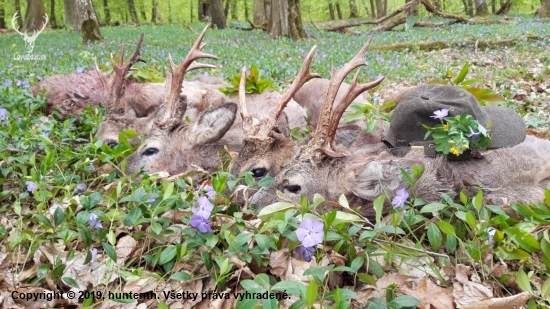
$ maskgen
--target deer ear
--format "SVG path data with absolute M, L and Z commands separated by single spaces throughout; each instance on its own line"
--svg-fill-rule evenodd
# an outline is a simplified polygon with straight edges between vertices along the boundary
M 349 125 L 344 127 L 340 127 L 336 130 L 335 137 L 335 144 L 345 146 L 343 147 L 349 148 L 351 145 L 357 138 L 360 134 L 362 129 L 359 126 L 355 125 Z
M 195 123 L 192 128 L 190 134 L 194 137 L 195 143 L 200 144 L 214 142 L 220 139 L 229 129 L 232 125 L 235 119 L 237 110 L 237 105 L 234 103 L 227 103 L 223 105 L 209 110 L 203 113 Z
M 378 197 L 384 193 L 388 193 L 392 197 L 394 190 L 408 186 L 401 173 L 401 168 L 409 171 L 410 169 L 405 162 L 401 162 L 397 160 L 375 160 L 365 164 L 358 164 L 352 167 L 352 170 L 355 171 L 352 183 L 352 192 L 356 195 L 366 200 L 373 201 Z

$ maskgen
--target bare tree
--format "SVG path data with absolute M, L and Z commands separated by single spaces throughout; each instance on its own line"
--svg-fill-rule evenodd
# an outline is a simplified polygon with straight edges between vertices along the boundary
M 138 16 L 137 15 L 137 11 L 135 5 L 134 0 L 127 0 L 128 7 L 131 19 L 134 24 L 139 24 Z
M 337 1 L 335 5 L 339 21 L 340 20 L 344 19 L 343 18 L 341 7 L 339 3 Z
M 328 6 L 330 16 L 331 20 L 335 20 L 334 6 L 333 6 L 332 2 L 329 1 Z
M 50 26 L 53 30 L 53 28 L 57 28 L 57 22 L 55 14 L 55 0 L 51 0 L 50 3 Z M 0 28 L 2 28 L 1 25 Z
M 210 0 L 199 0 L 198 3 L 198 17 L 199 21 L 204 21 L 208 18 L 211 17 L 210 8 Z
M 237 19 L 238 21 L 238 0 L 231 0 L 231 2 L 230 3 L 231 19 L 236 21 Z M 230 1 L 230 0 L 226 0 L 229 1 Z
M 271 0 L 255 0 L 254 2 L 253 13 L 253 23 L 261 28 L 263 24 L 268 25 L 269 21 L 271 14 Z
M 2 5 L 0 7 L 0 29 L 4 29 L 6 28 L 5 19 L 5 14 L 4 3 L 2 3 Z
M 158 9 L 158 4 L 157 0 L 152 0 L 151 21 L 153 24 L 157 23 L 157 21 L 158 19 L 158 22 L 162 22 L 162 17 L 159 10 Z
M 224 13 L 224 9 L 221 0 L 210 0 L 210 11 L 212 19 L 212 23 L 219 29 L 224 29 L 226 26 L 226 16 Z
M 66 25 L 77 31 L 81 30 L 82 23 L 86 20 L 90 19 L 94 20 L 99 24 L 93 5 L 92 0 L 64 0 L 65 12 L 65 21 Z M 88 18 L 88 11 L 90 15 L 90 18 Z
M 375 0 L 376 8 L 376 14 L 377 18 L 381 18 L 381 17 L 385 16 L 384 11 L 384 7 L 383 0 Z
M 535 14 L 535 16 L 542 17 L 550 17 L 550 0 L 547 0 L 543 3 L 544 0 L 541 0 L 541 7 L 538 8 Z
M 47 18 L 45 14 L 45 8 L 43 0 L 27 0 L 27 9 L 25 17 L 25 24 L 24 29 L 25 31 L 30 30 L 38 30 L 44 27 L 44 24 L 47 23 Z
M 489 14 L 487 2 L 486 0 L 475 0 L 476 10 L 476 16 L 485 16 Z
M 272 0 L 271 15 L 268 28 L 270 33 L 274 37 L 286 36 L 295 39 L 305 38 L 306 34 L 301 19 L 301 13 L 299 0 Z
M 144 0 L 142 0 L 140 4 L 141 4 L 140 6 L 140 10 L 141 16 L 144 22 L 145 21 L 146 23 L 147 19 L 145 8 L 145 5 Z
M 109 10 L 108 0 L 103 0 L 103 9 L 105 17 L 105 24 L 109 24 L 111 23 L 110 8 Z
M 407 9 L 407 16 L 416 16 L 418 15 L 418 11 L 417 4 L 415 4 L 413 5 Z M 408 3 L 412 1 L 413 0 L 406 0 L 406 3 Z
M 349 0 L 350 12 L 349 18 L 355 18 L 359 17 L 358 12 L 356 0 Z
M 20 0 L 15 0 L 15 4 L 14 2 L 16 12 L 21 12 L 19 13 L 17 19 L 18 25 L 23 25 L 22 15 L 21 10 Z

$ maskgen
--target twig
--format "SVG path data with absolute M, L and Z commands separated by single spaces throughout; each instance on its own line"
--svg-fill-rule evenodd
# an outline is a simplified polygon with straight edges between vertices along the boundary
M 398 246 L 403 248 L 411 250 L 422 253 L 426 253 L 426 254 L 435 256 L 444 257 L 448 257 L 448 255 L 438 253 L 420 249 L 393 242 L 391 242 L 381 239 L 377 238 L 373 241 L 385 243 Z

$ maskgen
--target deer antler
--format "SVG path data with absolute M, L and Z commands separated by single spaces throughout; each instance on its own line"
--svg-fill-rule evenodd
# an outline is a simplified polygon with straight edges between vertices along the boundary
M 312 139 L 308 145 L 308 155 L 314 155 L 319 151 L 331 157 L 342 157 L 348 154 L 338 152 L 333 150 L 331 144 L 333 140 L 341 117 L 346 109 L 359 94 L 378 85 L 383 81 L 384 77 L 381 77 L 374 81 L 366 84 L 358 84 L 357 81 L 359 71 L 355 74 L 350 88 L 333 111 L 334 102 L 339 88 L 346 76 L 358 67 L 368 65 L 364 59 L 369 46 L 372 40 L 372 36 L 354 58 L 339 70 L 331 69 L 331 78 L 325 100 L 322 106 L 320 119 Z
M 194 63 L 195 60 L 202 58 L 219 59 L 215 56 L 201 51 L 205 44 L 202 44 L 202 40 L 210 25 L 207 25 L 202 31 L 189 52 L 179 65 L 175 65 L 170 55 L 169 58 L 171 73 L 167 71 L 167 77 L 165 91 L 165 100 L 164 111 L 160 118 L 155 121 L 155 124 L 162 130 L 168 129 L 173 127 L 175 121 L 179 122 L 182 116 L 177 113 L 181 113 L 181 109 L 178 108 L 179 98 L 185 73 L 190 70 L 198 68 L 209 68 L 215 66 L 199 63 Z
M 248 113 L 246 103 L 246 97 L 245 99 L 246 91 L 245 87 L 246 85 L 246 67 L 243 67 L 241 73 L 241 77 L 239 85 L 239 108 L 242 120 L 242 125 L 245 136 L 249 134 L 253 134 L 253 119 Z
M 316 73 L 310 73 L 309 71 L 312 60 L 317 47 L 315 44 L 306 57 L 292 84 L 284 94 L 281 99 L 278 106 L 269 117 L 264 119 L 254 127 L 252 124 L 252 119 L 245 121 L 244 116 L 243 117 L 243 130 L 245 133 L 245 137 L 252 138 L 268 138 L 271 132 L 276 125 L 279 116 L 298 90 L 308 81 L 314 78 L 320 78 L 321 76 Z M 245 122 L 247 125 L 245 128 Z M 242 83 L 242 76 L 241 81 Z
M 104 88 L 104 105 L 109 114 L 114 113 L 121 115 L 125 113 L 127 106 L 121 106 L 119 101 L 122 96 L 123 88 L 127 74 L 135 63 L 140 61 L 145 62 L 141 57 L 140 53 L 144 37 L 144 33 L 141 33 L 138 42 L 134 51 L 127 62 L 123 64 L 124 58 L 124 43 L 121 46 L 118 63 L 116 63 L 112 54 L 111 55 L 111 62 L 114 72 L 109 81 L 105 79 L 100 69 L 96 59 L 95 58 L 96 70 Z

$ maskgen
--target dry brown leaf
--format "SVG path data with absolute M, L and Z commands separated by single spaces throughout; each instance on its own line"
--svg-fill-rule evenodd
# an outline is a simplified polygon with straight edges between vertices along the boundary
M 463 309 L 516 309 L 521 307 L 525 305 L 527 301 L 532 297 L 528 292 L 524 292 L 519 294 L 503 298 L 495 298 L 478 301 L 474 302 L 464 305 L 459 305 L 458 308 Z
M 454 298 L 452 293 L 453 287 L 444 288 L 439 286 L 435 284 L 425 275 L 419 282 L 415 289 L 411 289 L 405 286 L 400 289 L 406 294 L 417 298 L 421 302 L 420 309 L 446 309 L 454 307 Z
M 123 237 L 117 241 L 116 249 L 117 257 L 117 264 L 122 265 L 126 262 L 126 258 L 133 252 L 136 247 L 137 243 L 137 241 L 132 238 L 132 237 L 128 235 Z
M 416 277 L 409 276 L 397 273 L 391 273 L 387 274 L 376 281 L 377 286 L 376 287 L 372 295 L 374 297 L 380 298 L 381 297 L 385 297 L 386 289 L 390 284 L 396 284 L 401 290 L 405 287 L 411 288 L 410 282 L 407 282 L 411 279 L 416 279 Z
M 346 258 L 335 251 L 332 251 L 330 254 L 330 261 L 337 266 L 345 266 L 346 264 Z
M 289 260 L 290 259 L 287 248 L 283 248 L 283 249 L 277 251 L 271 252 L 270 256 L 270 260 L 269 264 L 271 273 L 276 276 L 282 278 L 286 271 Z
M 152 275 L 148 275 L 147 271 L 140 274 L 145 277 L 138 280 L 127 282 L 123 288 L 123 292 L 140 293 L 144 293 L 152 291 L 156 289 L 158 285 L 159 281 Z

